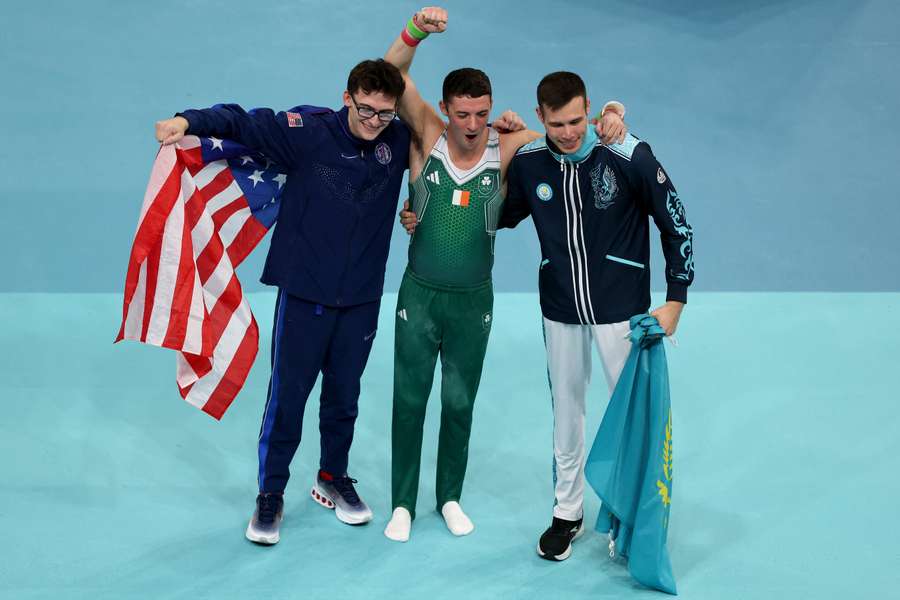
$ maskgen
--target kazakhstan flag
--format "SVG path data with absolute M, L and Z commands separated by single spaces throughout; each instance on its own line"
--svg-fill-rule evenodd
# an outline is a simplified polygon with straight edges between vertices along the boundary
M 672 490 L 672 428 L 667 365 L 663 341 L 665 332 L 654 317 L 644 314 L 630 318 L 632 348 L 598 431 L 585 466 L 586 479 L 601 498 L 602 506 L 595 529 L 610 535 L 610 556 L 617 554 L 627 558 L 630 573 L 640 584 L 672 594 L 677 594 L 666 545 Z

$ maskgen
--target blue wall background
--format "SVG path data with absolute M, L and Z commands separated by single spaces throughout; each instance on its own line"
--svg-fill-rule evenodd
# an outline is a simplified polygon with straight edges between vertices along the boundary
M 900 195 L 897 190 L 900 126 L 894 113 L 900 104 L 900 4 L 894 0 L 850 1 L 627 0 L 535 2 L 450 1 L 450 31 L 424 42 L 412 72 L 425 97 L 437 101 L 443 74 L 458 66 L 479 66 L 492 75 L 496 109 L 514 108 L 536 128 L 534 87 L 544 73 L 563 68 L 582 73 L 596 107 L 612 97 L 626 102 L 631 130 L 650 142 L 684 198 L 694 229 L 698 290 L 900 290 Z M 399 2 L 349 2 L 192 0 L 140 2 L 86 0 L 81 2 L 4 2 L 0 7 L 0 113 L 4 118 L 0 148 L 0 256 L 0 291 L 121 292 L 131 240 L 156 146 L 152 124 L 178 110 L 226 101 L 281 109 L 301 103 L 337 106 L 349 70 L 359 59 L 381 55 L 418 4 Z M 531 224 L 499 238 L 495 274 L 498 291 L 535 291 L 538 248 Z M 397 229 L 388 268 L 387 290 L 396 290 L 405 262 L 406 235 Z M 246 289 L 255 289 L 266 249 L 261 246 L 240 270 Z M 661 287 L 659 252 L 655 252 L 655 290 Z

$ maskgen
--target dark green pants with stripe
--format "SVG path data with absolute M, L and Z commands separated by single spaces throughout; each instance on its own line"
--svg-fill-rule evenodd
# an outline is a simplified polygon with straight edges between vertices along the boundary
M 392 439 L 392 508 L 405 507 L 415 517 L 426 406 L 433 382 L 437 357 L 441 357 L 441 418 L 436 476 L 437 509 L 447 502 L 460 500 L 466 468 L 474 402 L 479 383 L 492 321 L 493 293 L 491 281 L 477 287 L 464 289 L 433 285 L 406 271 L 399 293 L 396 318 Z

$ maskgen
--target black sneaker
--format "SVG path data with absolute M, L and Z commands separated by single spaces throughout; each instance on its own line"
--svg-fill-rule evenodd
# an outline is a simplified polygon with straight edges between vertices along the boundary
M 583 534 L 583 519 L 571 521 L 554 517 L 551 526 L 542 534 L 537 547 L 537 553 L 542 557 L 548 560 L 559 561 L 567 559 L 571 554 L 572 542 Z
M 259 544 L 268 545 L 276 544 L 280 540 L 279 530 L 283 515 L 283 494 L 261 493 L 256 498 L 256 508 L 246 530 L 246 537 L 251 541 Z
M 343 522 L 352 525 L 359 525 L 372 521 L 373 513 L 366 503 L 360 498 L 353 485 L 358 481 L 346 475 L 335 477 L 323 471 L 319 471 L 314 485 L 311 490 L 311 498 L 324 507 L 335 510 L 337 518 Z

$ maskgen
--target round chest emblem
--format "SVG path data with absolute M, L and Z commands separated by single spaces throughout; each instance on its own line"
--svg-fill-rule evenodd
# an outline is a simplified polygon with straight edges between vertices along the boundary
M 553 194 L 552 188 L 548 184 L 544 183 L 540 183 L 536 189 L 536 193 L 539 199 L 543 201 L 548 201 L 552 198 Z
M 392 154 L 390 148 L 386 143 L 382 142 L 377 145 L 375 149 L 375 156 L 378 162 L 383 165 L 386 165 L 390 163 L 392 158 Z

